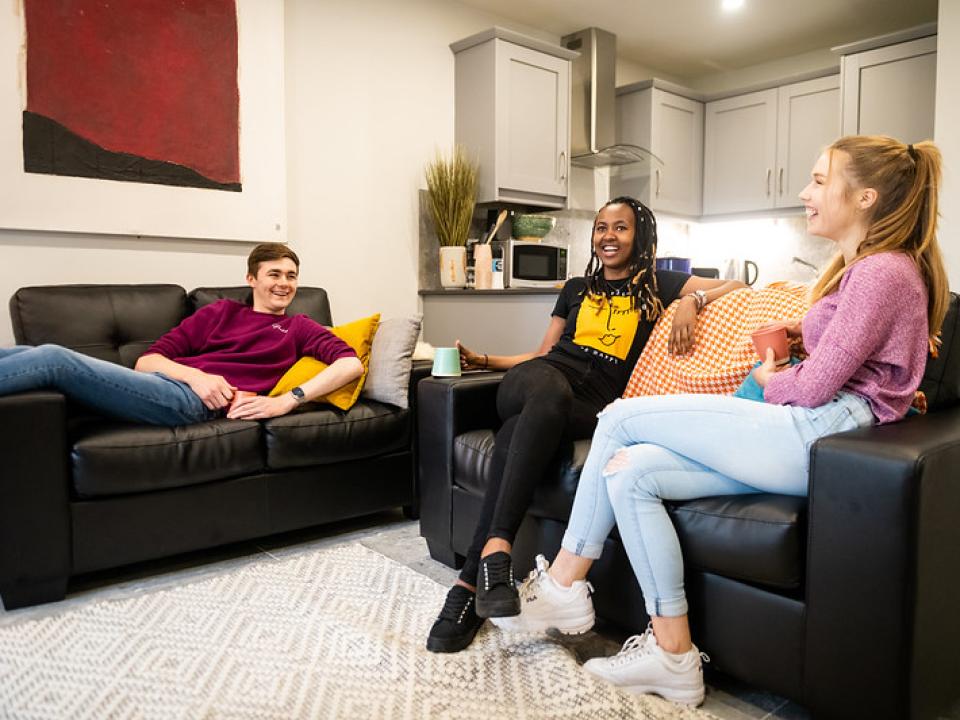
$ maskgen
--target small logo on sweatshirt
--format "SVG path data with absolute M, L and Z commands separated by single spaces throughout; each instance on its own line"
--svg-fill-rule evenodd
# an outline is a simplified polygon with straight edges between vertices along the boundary
M 282 327 L 280 323 L 274 323 L 271 327 L 285 334 L 289 333 L 287 328 Z

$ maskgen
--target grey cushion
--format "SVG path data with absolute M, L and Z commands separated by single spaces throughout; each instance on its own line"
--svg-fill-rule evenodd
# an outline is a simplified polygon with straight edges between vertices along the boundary
M 368 373 L 361 394 L 363 398 L 393 405 L 403 409 L 408 409 L 408 394 L 413 351 L 420 333 L 421 320 L 420 316 L 396 318 L 381 321 L 372 343 Z

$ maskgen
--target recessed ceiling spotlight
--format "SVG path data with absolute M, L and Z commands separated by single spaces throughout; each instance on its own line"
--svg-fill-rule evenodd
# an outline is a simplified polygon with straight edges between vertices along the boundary
M 724 11 L 730 12 L 738 10 L 742 8 L 744 4 L 745 0 L 722 0 L 721 6 Z

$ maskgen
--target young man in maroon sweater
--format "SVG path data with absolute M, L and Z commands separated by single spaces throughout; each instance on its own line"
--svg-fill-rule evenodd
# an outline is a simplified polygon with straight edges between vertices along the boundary
M 260 244 L 249 254 L 246 280 L 252 289 L 251 305 L 223 299 L 197 311 L 154 343 L 137 362 L 134 370 L 54 345 L 0 349 L 0 396 L 45 387 L 56 388 L 72 399 L 108 415 L 153 424 L 173 426 L 199 422 L 225 414 L 231 418 L 256 419 L 285 415 L 299 404 L 328 393 L 360 377 L 363 367 L 352 348 L 306 315 L 287 316 L 285 312 L 297 291 L 299 259 L 285 244 Z M 307 355 L 327 363 L 328 367 L 292 392 L 274 398 L 264 396 L 300 357 Z M 230 407 L 238 389 L 258 394 L 241 397 Z

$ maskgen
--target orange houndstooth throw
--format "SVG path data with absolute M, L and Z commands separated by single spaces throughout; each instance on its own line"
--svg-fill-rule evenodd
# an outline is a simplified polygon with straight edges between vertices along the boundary
M 808 287 L 789 283 L 775 283 L 760 290 L 748 288 L 733 291 L 706 306 L 699 316 L 693 350 L 687 356 L 671 356 L 668 352 L 668 341 L 674 315 L 679 299 L 670 305 L 657 322 L 633 371 L 623 394 L 625 398 L 645 395 L 691 393 L 733 394 L 759 359 L 753 347 L 750 334 L 761 324 L 778 320 L 802 317 L 808 309 Z

